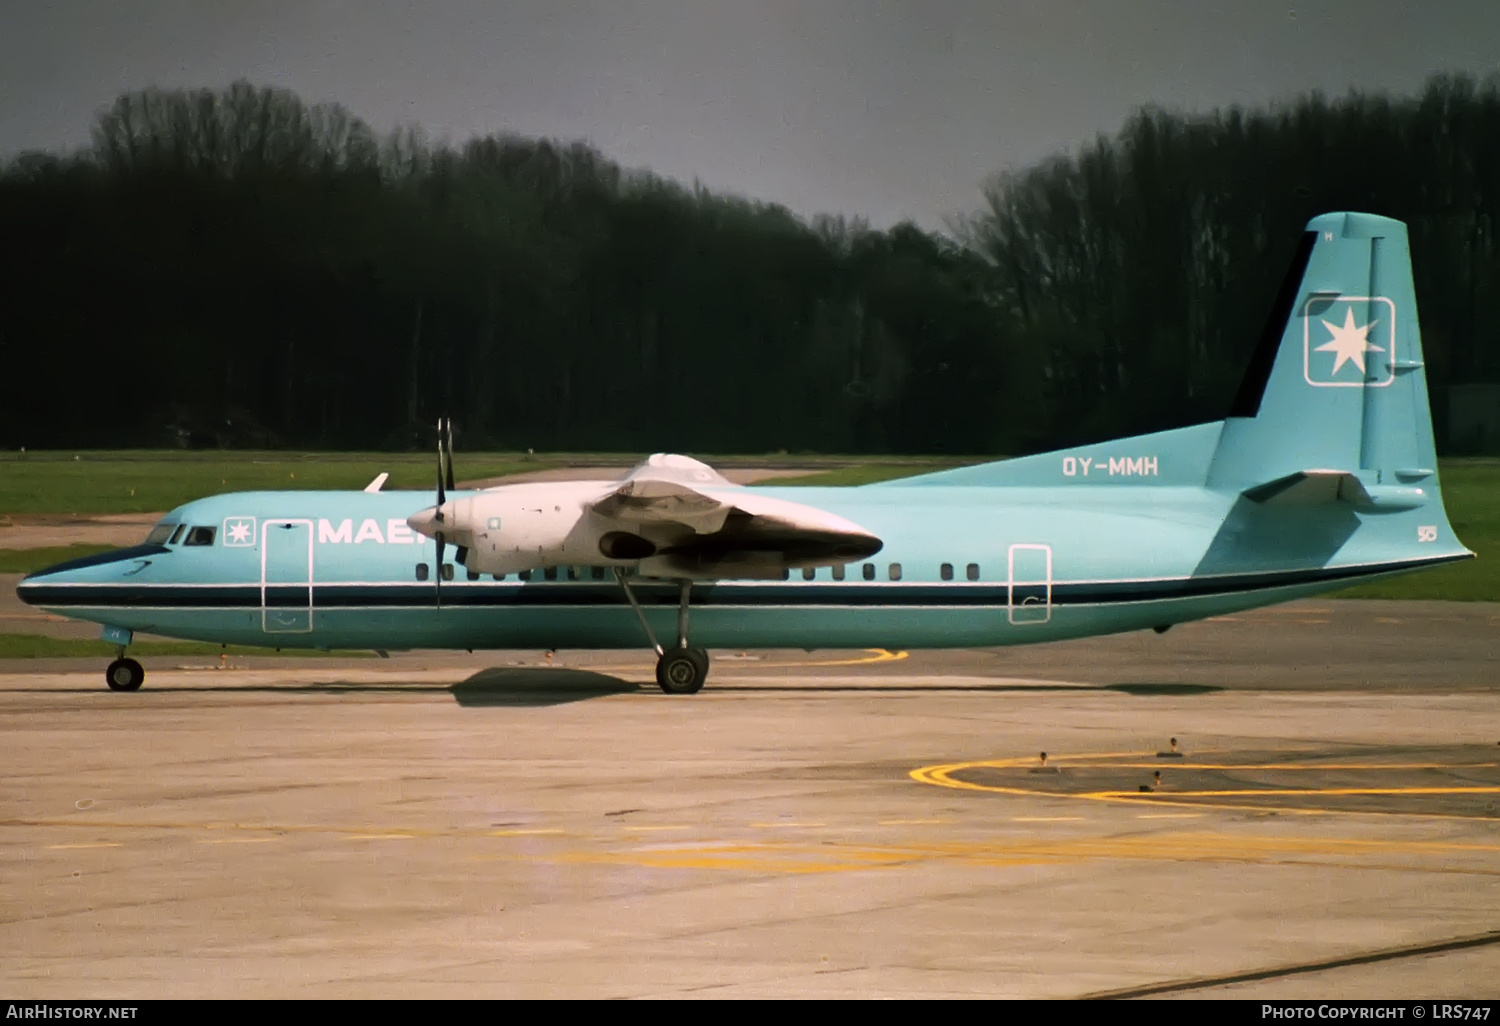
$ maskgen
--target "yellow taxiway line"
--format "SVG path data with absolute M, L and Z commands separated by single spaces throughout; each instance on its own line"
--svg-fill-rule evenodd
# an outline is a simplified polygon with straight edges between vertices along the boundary
M 985 769 L 1008 770 L 1037 766 L 1037 756 L 1029 756 L 995 760 L 980 760 L 925 766 L 912 770 L 908 775 L 916 782 L 953 789 L 1019 796 L 1154 805 L 1177 805 L 1245 811 L 1264 811 L 1269 808 L 1294 814 L 1400 815 L 1452 819 L 1451 813 L 1292 807 L 1273 804 L 1279 798 L 1382 796 L 1386 797 L 1500 794 L 1500 785 L 1365 787 L 1184 789 L 1062 791 L 967 781 L 954 776 L 960 772 Z M 1495 768 L 1498 763 L 1392 763 L 1346 762 L 1324 759 L 1293 763 L 1198 763 L 1186 760 L 1119 761 L 1141 759 L 1141 752 L 1123 753 L 1093 753 L 1052 757 L 1047 769 L 1148 769 L 1244 771 L 1312 771 L 1465 770 Z M 1220 803 L 1196 799 L 1257 798 L 1272 800 L 1268 804 Z

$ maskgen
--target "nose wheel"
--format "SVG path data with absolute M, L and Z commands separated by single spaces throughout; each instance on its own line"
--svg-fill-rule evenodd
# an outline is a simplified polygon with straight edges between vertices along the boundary
M 656 680 L 662 691 L 668 694 L 694 694 L 701 690 L 706 680 L 709 667 L 709 657 L 706 649 L 689 646 L 687 642 L 691 581 L 679 581 L 679 597 L 677 645 L 670 649 L 664 649 L 657 640 L 631 588 L 626 573 L 617 569 L 616 576 L 653 649 L 657 653 Z
M 109 688 L 114 691 L 133 692 L 141 687 L 144 677 L 144 671 L 140 663 L 133 659 L 121 657 L 110 663 L 105 672 L 105 679 Z

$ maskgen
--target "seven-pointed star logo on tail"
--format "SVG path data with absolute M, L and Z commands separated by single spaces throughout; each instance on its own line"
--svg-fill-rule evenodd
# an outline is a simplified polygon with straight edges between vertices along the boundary
M 1332 352 L 1334 356 L 1334 365 L 1331 373 L 1336 375 L 1346 361 L 1352 361 L 1362 374 L 1366 371 L 1365 356 L 1366 351 L 1384 352 L 1384 348 L 1368 342 L 1368 333 L 1378 323 L 1376 319 L 1361 327 L 1356 326 L 1352 306 L 1347 309 L 1344 323 L 1342 328 L 1327 320 L 1321 322 L 1332 333 L 1332 340 L 1315 348 L 1319 352 Z

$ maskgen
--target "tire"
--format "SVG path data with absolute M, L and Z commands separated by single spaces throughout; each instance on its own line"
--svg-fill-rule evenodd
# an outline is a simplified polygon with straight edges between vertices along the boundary
M 661 690 L 668 694 L 693 694 L 701 690 L 706 678 L 707 666 L 706 652 L 695 655 L 692 649 L 670 649 L 663 654 L 656 667 L 656 679 Z
M 106 668 L 105 678 L 108 686 L 112 691 L 133 692 L 140 688 L 144 678 L 144 671 L 140 663 L 133 659 L 122 658 L 114 661 Z

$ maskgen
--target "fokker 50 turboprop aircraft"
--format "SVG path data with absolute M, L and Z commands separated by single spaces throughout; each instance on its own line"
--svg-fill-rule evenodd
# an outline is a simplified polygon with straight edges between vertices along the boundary
M 742 489 L 686 456 L 654 455 L 618 481 L 532 483 L 461 492 L 453 490 L 450 446 L 440 440 L 437 502 L 411 491 L 316 492 L 237 493 L 196 500 L 169 513 L 140 546 L 66 563 L 29 576 L 18 587 L 25 602 L 99 624 L 121 651 L 105 674 L 113 690 L 136 690 L 144 671 L 124 653 L 136 631 L 221 643 L 327 649 L 623 648 L 648 643 L 658 652 L 657 681 L 667 693 L 696 693 L 708 673 L 707 647 L 964 647 L 1018 644 L 1154 628 L 1298 598 L 1358 581 L 1471 557 L 1449 525 L 1441 500 L 1405 225 L 1373 215 L 1334 212 L 1311 221 L 1229 415 L 1224 421 L 855 488 Z

